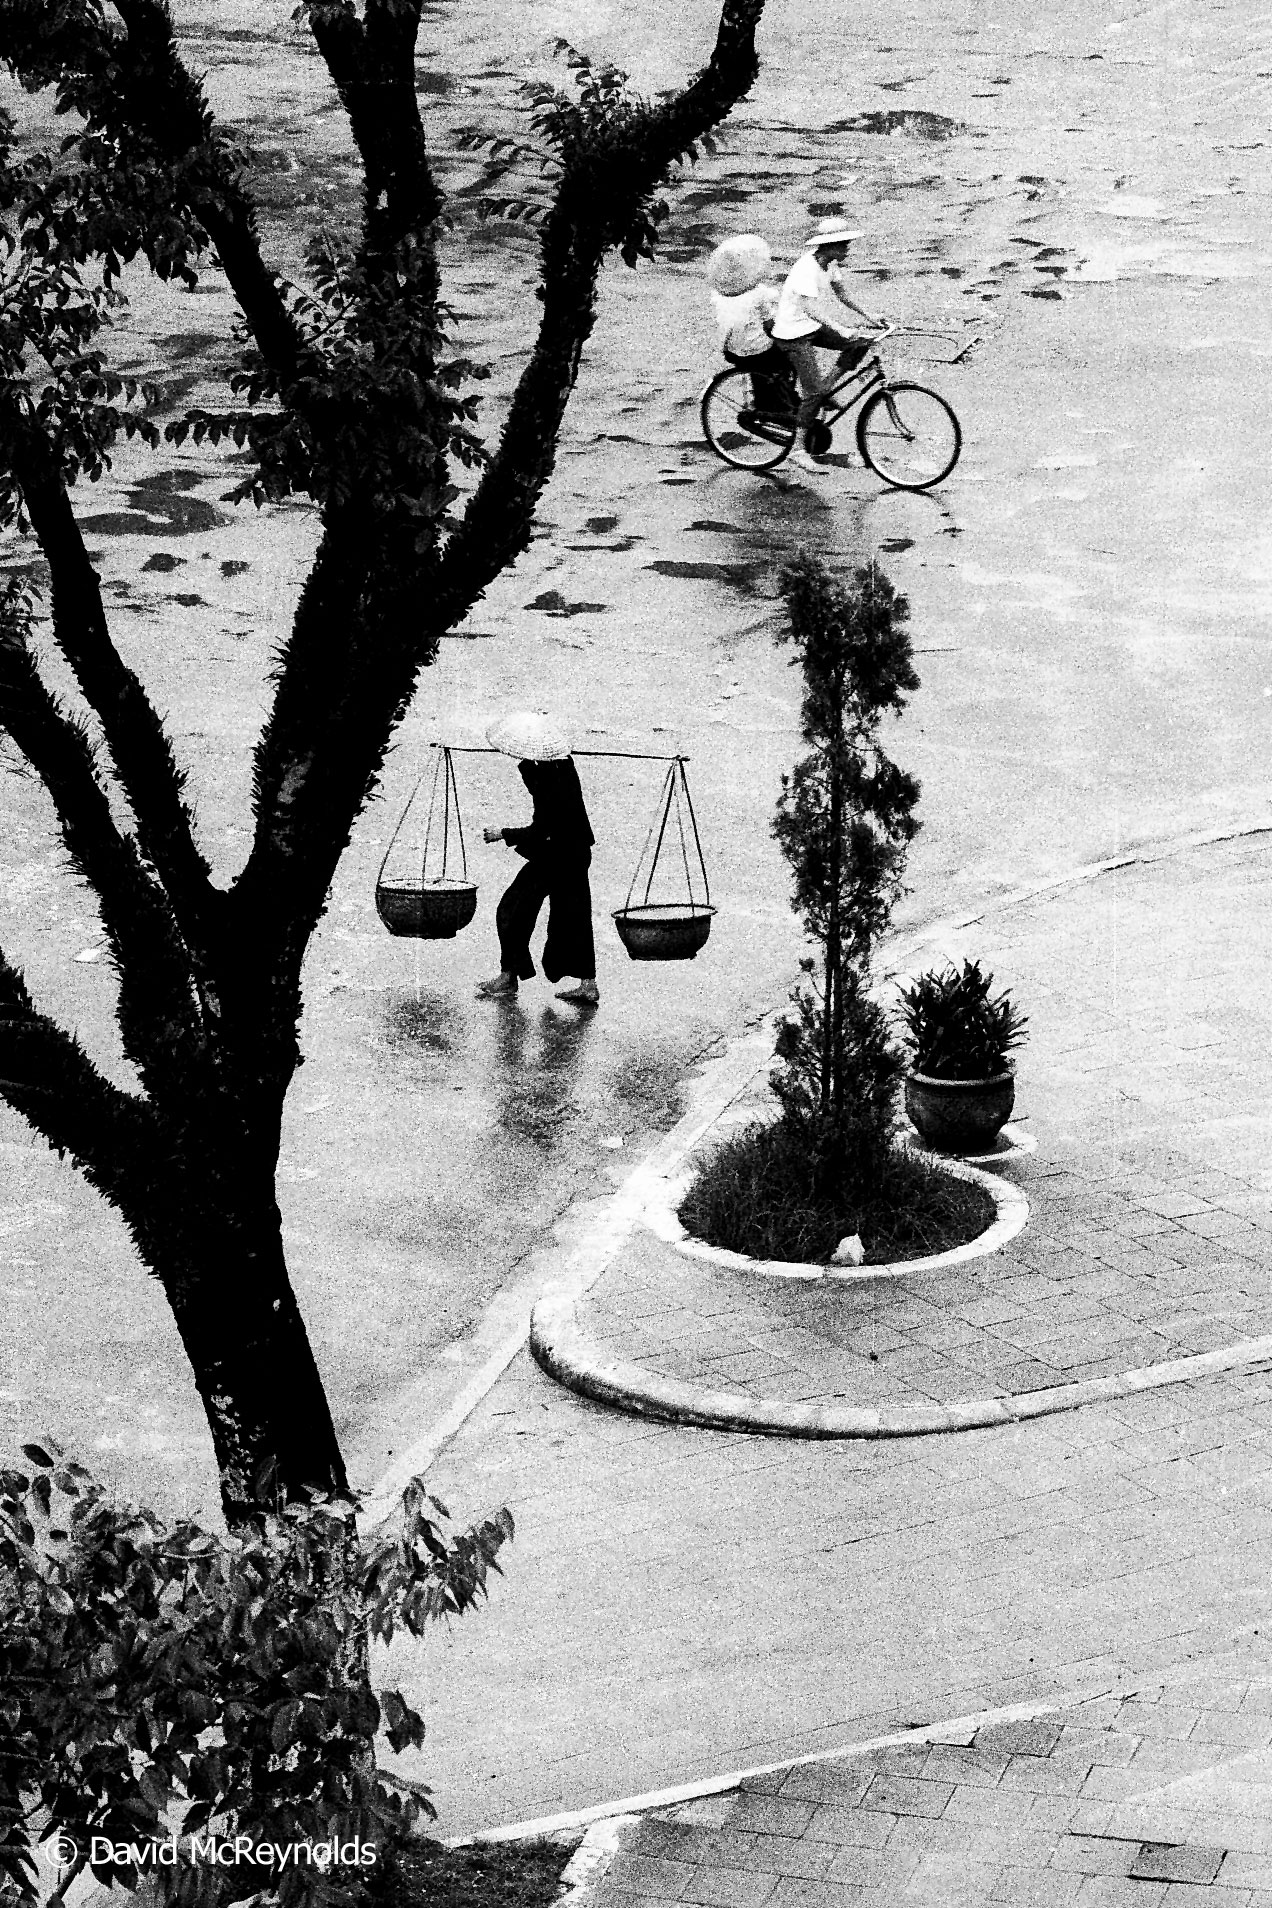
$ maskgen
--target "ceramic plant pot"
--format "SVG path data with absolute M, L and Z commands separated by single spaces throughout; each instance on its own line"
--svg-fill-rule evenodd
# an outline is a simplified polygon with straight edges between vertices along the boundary
M 914 1071 L 907 1075 L 905 1085 L 905 1106 L 907 1115 L 924 1143 L 936 1150 L 958 1154 L 982 1154 L 991 1150 L 1014 1105 L 1015 1068 L 1010 1065 L 1006 1071 L 989 1078 L 970 1080 L 937 1079 Z

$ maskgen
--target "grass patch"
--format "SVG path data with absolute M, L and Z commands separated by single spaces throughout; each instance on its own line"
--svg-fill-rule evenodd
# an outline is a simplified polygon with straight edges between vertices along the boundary
M 688 1233 L 712 1245 L 762 1259 L 827 1262 L 843 1236 L 860 1235 L 867 1263 L 878 1264 L 927 1256 L 970 1241 L 992 1224 L 996 1210 L 990 1194 L 980 1185 L 954 1177 L 938 1166 L 899 1147 L 892 1152 L 881 1180 L 869 1189 L 840 1186 L 832 1197 L 815 1191 L 807 1146 L 780 1121 L 757 1123 L 726 1141 L 711 1155 L 680 1206 L 679 1216 Z
M 365 1889 L 373 1908 L 549 1908 L 559 1894 L 560 1876 L 573 1851 L 572 1845 L 553 1841 L 478 1843 L 450 1850 L 437 1840 L 413 1840 L 395 1850 Z

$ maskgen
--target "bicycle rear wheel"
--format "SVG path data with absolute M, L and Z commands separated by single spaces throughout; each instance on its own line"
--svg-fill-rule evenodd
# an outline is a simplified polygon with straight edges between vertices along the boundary
M 858 448 L 865 462 L 890 486 L 916 491 L 927 490 L 942 481 L 957 464 L 961 448 L 961 428 L 951 405 L 935 392 L 915 383 L 895 382 L 887 385 L 868 400 L 859 416 L 856 435 Z
M 701 401 L 701 422 L 707 442 L 726 463 L 741 469 L 761 470 L 774 468 L 788 455 L 796 437 L 796 417 L 759 409 L 754 405 L 750 373 L 740 368 L 732 368 L 717 375 L 708 386 Z

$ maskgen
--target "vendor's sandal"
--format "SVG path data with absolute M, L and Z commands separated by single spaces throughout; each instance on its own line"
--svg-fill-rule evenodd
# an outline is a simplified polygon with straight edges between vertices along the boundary
M 599 1006 L 599 991 L 595 981 L 583 980 L 574 986 L 558 990 L 556 994 L 557 999 L 575 1005 L 594 1008 Z
M 502 974 L 491 979 L 479 983 L 475 990 L 477 998 L 495 1000 L 515 997 L 518 991 L 518 982 L 516 976 L 506 977 Z

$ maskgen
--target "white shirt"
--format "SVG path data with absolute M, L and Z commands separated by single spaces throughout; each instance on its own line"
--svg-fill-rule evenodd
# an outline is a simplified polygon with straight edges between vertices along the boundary
M 842 331 L 852 325 L 853 314 L 836 296 L 834 285 L 838 274 L 835 266 L 828 270 L 820 265 L 814 252 L 805 252 L 796 263 L 788 275 L 782 288 L 772 334 L 775 339 L 793 339 L 814 334 L 824 323 Z
M 712 301 L 723 348 L 738 356 L 757 356 L 771 348 L 771 337 L 765 327 L 765 320 L 772 321 L 778 309 L 779 294 L 776 286 L 762 283 L 744 293 L 730 297 L 713 292 Z

